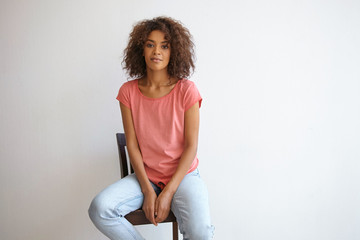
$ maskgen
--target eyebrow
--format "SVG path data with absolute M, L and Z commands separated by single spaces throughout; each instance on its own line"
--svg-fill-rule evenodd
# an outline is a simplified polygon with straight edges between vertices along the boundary
M 148 39 L 146 40 L 154 43 L 155 43 L 155 41 L 150 39 Z M 161 44 L 164 43 L 169 43 L 169 41 L 165 41 L 161 42 Z

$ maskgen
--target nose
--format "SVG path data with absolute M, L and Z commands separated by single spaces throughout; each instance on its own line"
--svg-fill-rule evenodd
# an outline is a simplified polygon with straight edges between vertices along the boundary
M 154 46 L 154 50 L 153 54 L 155 55 L 159 55 L 160 53 L 160 46 L 156 46 L 155 48 Z

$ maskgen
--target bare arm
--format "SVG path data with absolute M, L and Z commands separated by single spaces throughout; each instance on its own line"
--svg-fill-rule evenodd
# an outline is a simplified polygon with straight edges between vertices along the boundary
M 196 155 L 197 151 L 198 142 L 199 122 L 199 104 L 198 102 L 185 112 L 185 147 L 181 157 L 176 171 L 169 182 L 159 196 L 156 201 L 155 211 L 159 214 L 158 215 L 155 220 L 157 222 L 161 222 L 166 219 L 169 213 L 170 209 L 171 201 L 179 185 L 187 173 Z
M 157 225 L 157 223 L 154 216 L 155 210 L 156 193 L 152 187 L 145 171 L 141 153 L 138 144 L 132 118 L 131 110 L 120 102 L 120 106 L 123 123 L 126 138 L 127 146 L 128 151 L 131 163 L 133 168 L 141 187 L 144 197 L 143 209 L 147 218 L 155 225 Z

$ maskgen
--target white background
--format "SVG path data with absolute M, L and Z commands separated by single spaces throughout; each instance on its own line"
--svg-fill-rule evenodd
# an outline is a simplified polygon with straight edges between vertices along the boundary
M 119 178 L 119 168 L 115 133 L 123 130 L 118 103 L 115 99 L 119 87 L 128 79 L 121 67 L 122 52 L 133 24 L 142 19 L 165 15 L 181 20 L 193 34 L 197 53 L 196 72 L 191 78 L 197 85 L 204 99 L 202 108 L 199 150 L 200 171 L 208 186 L 213 223 L 216 227 L 215 239 L 268 240 L 360 240 L 360 78 L 360 1 L 330 1 L 308 0 L 302 1 L 268 0 L 246 1 L 128 1 L 72 0 L 60 1 L 38 0 L 0 0 L 0 158 L 0 240 L 91 240 L 106 239 L 90 222 L 87 211 L 91 199 L 102 189 Z M 138 228 L 148 240 L 169 240 L 171 226 L 164 223 L 161 227 L 147 226 Z

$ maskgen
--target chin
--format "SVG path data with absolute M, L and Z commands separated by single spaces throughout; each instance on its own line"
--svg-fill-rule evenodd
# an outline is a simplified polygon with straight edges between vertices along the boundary
M 151 67 L 147 67 L 152 71 L 160 71 L 167 70 L 167 69 L 166 65 L 165 67 L 156 66 L 156 67 L 149 66 Z

